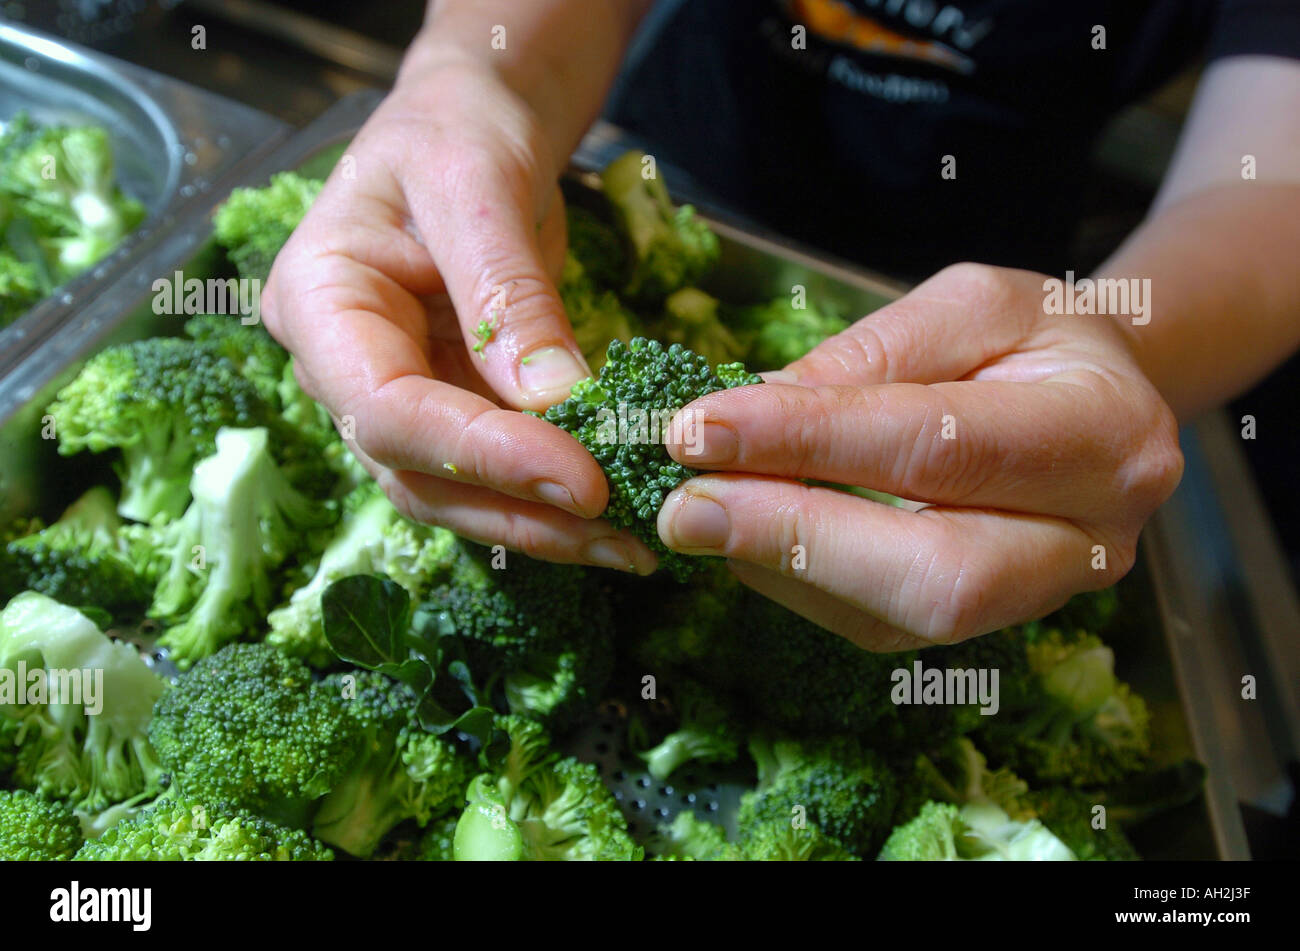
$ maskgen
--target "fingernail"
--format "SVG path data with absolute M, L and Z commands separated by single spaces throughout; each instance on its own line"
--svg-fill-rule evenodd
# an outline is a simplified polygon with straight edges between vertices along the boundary
M 558 401 L 575 382 L 586 377 L 587 373 L 573 354 L 564 348 L 551 346 L 541 349 L 522 358 L 519 367 L 519 379 L 521 388 L 528 397 L 538 399 L 553 395 Z
M 720 423 L 711 423 L 705 422 L 693 427 L 688 426 L 684 428 L 681 441 L 683 456 L 696 464 L 726 464 L 734 461 L 738 455 L 739 446 L 738 435 L 730 427 Z
M 672 514 L 669 524 L 669 536 L 668 543 L 672 548 L 700 551 L 710 551 L 721 549 L 728 540 L 730 533 L 729 517 L 724 507 L 714 500 L 707 497 L 686 492 L 683 499 Z
M 537 498 L 545 503 L 572 511 L 577 509 L 576 503 L 570 491 L 564 486 L 558 483 L 547 480 L 540 480 L 534 484 L 533 490 Z
M 794 384 L 798 382 L 798 375 L 792 371 L 786 370 L 776 370 L 763 372 L 759 374 L 764 381 L 768 383 L 785 384 Z
M 584 551 L 585 560 L 593 564 L 629 572 L 637 572 L 638 568 L 632 554 L 624 544 L 610 539 L 599 539 L 587 544 Z

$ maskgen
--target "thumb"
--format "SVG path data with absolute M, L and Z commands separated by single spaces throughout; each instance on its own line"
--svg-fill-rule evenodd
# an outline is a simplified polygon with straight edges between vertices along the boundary
M 544 238 L 563 238 L 563 204 L 557 197 L 545 202 L 540 217 L 530 190 L 511 183 L 499 165 L 451 170 L 436 194 L 407 195 L 416 224 L 445 285 L 474 366 L 501 400 L 514 408 L 542 410 L 565 398 L 574 383 L 591 375 L 577 343 L 542 252 Z M 546 242 L 562 246 L 562 240 Z

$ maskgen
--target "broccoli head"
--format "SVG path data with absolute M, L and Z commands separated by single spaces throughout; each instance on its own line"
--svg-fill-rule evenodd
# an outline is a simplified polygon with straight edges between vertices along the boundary
M 49 861 L 71 859 L 83 842 L 80 823 L 67 804 L 41 796 L 25 790 L 0 790 L 0 861 Z
M 676 344 L 666 347 L 657 341 L 636 338 L 626 345 L 617 339 L 609 344 L 607 359 L 597 378 L 575 383 L 568 399 L 548 409 L 542 417 L 573 435 L 598 460 L 609 482 L 610 500 L 604 516 L 619 527 L 631 530 L 659 555 L 661 564 L 682 581 L 701 568 L 704 560 L 672 553 L 659 538 L 656 518 L 667 494 L 697 472 L 672 459 L 663 444 L 666 428 L 677 410 L 708 393 L 762 381 L 735 363 L 711 368 L 703 357 Z
M 664 302 L 663 314 L 653 331 L 656 336 L 669 343 L 679 344 L 701 355 L 711 364 L 726 364 L 745 358 L 745 348 L 720 317 L 720 301 L 698 288 L 686 287 L 673 292 Z
M 48 293 L 49 289 L 46 285 L 39 268 L 31 263 L 20 259 L 6 250 L 0 250 L 0 328 L 7 326 L 21 316 Z
M 656 858 L 703 861 L 722 860 L 729 850 L 725 830 L 721 825 L 700 818 L 693 812 L 687 810 L 678 813 L 671 823 L 660 824 L 651 838 L 649 848 Z
M 273 261 L 316 198 L 323 187 L 323 182 L 286 171 L 272 176 L 268 185 L 260 188 L 235 188 L 214 216 L 214 229 L 216 240 L 226 251 L 242 278 L 265 281 L 269 275 Z
M 580 206 L 570 204 L 566 208 L 568 239 L 568 256 L 572 264 L 566 262 L 566 279 L 570 265 L 575 266 L 596 289 L 615 291 L 622 289 L 626 282 L 628 267 L 628 249 L 623 237 L 615 227 L 599 215 Z
M 1108 819 L 1099 828 L 1100 814 L 1095 812 L 1096 798 L 1082 791 L 1066 787 L 1049 787 L 1028 792 L 1022 799 L 1036 817 L 1082 861 L 1138 861 L 1140 857 L 1120 827 Z
M 178 798 L 169 796 L 109 828 L 98 839 L 87 841 L 74 857 L 80 861 L 327 861 L 333 858 L 332 851 L 302 831 L 227 804 Z
M 108 489 L 101 486 L 90 489 L 69 507 L 55 523 L 42 529 L 36 521 L 27 524 L 25 533 L 6 544 L 0 559 L 7 562 L 7 582 L 0 583 L 0 597 L 8 586 L 18 590 L 34 590 L 71 606 L 93 606 L 112 613 L 141 611 L 151 598 L 152 584 L 146 572 L 133 556 L 112 496 Z
M 624 296 L 640 305 L 655 306 L 675 290 L 698 282 L 719 259 L 720 247 L 717 237 L 689 204 L 676 209 L 661 178 L 653 173 L 644 153 L 631 150 L 608 165 L 602 174 L 603 190 L 632 251 L 629 276 L 623 291 Z
M 725 319 L 745 348 L 744 359 L 752 365 L 772 369 L 784 367 L 804 356 L 824 340 L 846 329 L 848 325 L 846 321 L 813 305 L 797 307 L 792 296 L 782 296 L 766 303 L 728 310 Z
M 743 839 L 725 849 L 721 857 L 730 860 L 755 861 L 859 861 L 859 857 L 850 852 L 838 841 L 822 832 L 816 824 L 810 823 L 798 827 L 786 819 L 772 819 L 747 825 Z
M 122 454 L 118 470 L 123 486 L 118 510 L 126 517 L 142 522 L 179 517 L 189 500 L 189 484 L 196 462 L 212 453 L 217 432 L 224 427 L 245 427 L 269 424 L 273 410 L 259 394 L 256 386 L 240 374 L 238 367 L 212 347 L 180 338 L 154 338 L 104 349 L 89 360 L 75 379 L 60 391 L 49 412 L 55 421 L 60 453 L 68 456 L 87 449 L 93 453 L 118 448 Z
M 597 372 L 604 363 L 609 343 L 616 338 L 627 342 L 641 333 L 641 320 L 625 307 L 613 291 L 599 289 L 587 275 L 582 265 L 571 252 L 566 258 L 559 289 L 562 302 L 574 332 L 575 339 L 590 367 Z
M 464 803 L 464 789 L 475 773 L 472 762 L 449 741 L 421 730 L 415 711 L 419 697 L 409 688 L 378 673 L 361 670 L 328 676 L 322 686 L 336 690 L 346 700 L 350 714 L 359 722 L 362 731 L 361 754 L 321 802 L 315 816 L 313 830 L 318 838 L 355 856 L 368 858 L 394 826 L 410 818 L 424 826 L 430 819 Z
M 894 774 L 880 756 L 865 748 L 857 738 L 843 736 L 807 743 L 756 736 L 750 739 L 750 751 L 759 769 L 759 785 L 742 798 L 737 824 L 742 838 L 755 834 L 758 827 L 767 822 L 814 825 L 849 851 L 861 856 L 873 855 L 890 829 L 897 798 L 897 786 Z
M 734 711 L 709 688 L 688 677 L 679 677 L 672 680 L 670 697 L 680 722 L 676 728 L 652 748 L 637 755 L 646 762 L 648 771 L 656 780 L 663 781 L 688 762 L 713 763 L 733 763 L 739 756 L 745 733 Z
M 313 804 L 338 784 L 360 754 L 364 729 L 336 688 L 313 681 L 307 665 L 263 644 L 232 644 L 195 664 L 156 704 L 148 735 L 179 796 L 206 802 L 227 802 L 298 827 L 305 827 Z
M 1073 853 L 1036 818 L 1016 820 L 990 802 L 973 803 L 959 807 L 950 803 L 927 802 L 912 821 L 893 829 L 877 857 L 881 861 L 958 861 L 962 860 L 999 861 L 1070 861 L 1075 859 Z
M 147 736 L 152 706 L 166 687 L 129 645 L 111 640 L 85 615 L 34 591 L 13 597 L 0 616 L 0 716 L 16 722 L 18 728 L 5 731 L 16 748 L 13 775 L 14 783 L 69 802 L 75 809 L 93 812 L 159 787 L 163 771 Z M 26 703 L 3 685 L 22 664 L 30 673 Z M 39 669 L 59 673 L 58 683 L 47 673 L 45 690 L 38 697 L 32 694 L 30 672 Z M 64 672 L 82 675 L 69 681 Z M 93 683 L 86 683 L 86 673 L 93 672 Z

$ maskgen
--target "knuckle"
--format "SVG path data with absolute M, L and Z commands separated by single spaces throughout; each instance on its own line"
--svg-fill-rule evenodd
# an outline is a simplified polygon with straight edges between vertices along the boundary
M 923 624 L 917 633 L 925 639 L 938 644 L 951 643 L 967 639 L 983 632 L 986 614 L 990 604 L 990 594 L 996 583 L 995 571 L 971 561 L 960 562 L 954 565 L 947 565 L 936 558 L 930 565 L 931 574 L 926 578 L 927 586 L 935 592 Z

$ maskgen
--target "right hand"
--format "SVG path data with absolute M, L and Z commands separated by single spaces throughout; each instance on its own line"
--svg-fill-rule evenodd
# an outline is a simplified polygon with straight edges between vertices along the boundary
M 486 67 L 450 58 L 425 69 L 418 82 L 400 82 L 358 134 L 316 202 L 275 262 L 263 296 L 263 314 L 269 331 L 294 354 L 297 376 L 305 391 L 329 410 L 353 450 L 399 509 L 414 520 L 442 525 L 466 537 L 552 561 L 595 564 L 646 573 L 654 569 L 655 557 L 640 541 L 597 517 L 607 505 L 607 481 L 596 462 L 568 433 L 518 410 L 542 410 L 564 398 L 573 383 L 589 375 L 555 288 L 565 246 L 564 206 L 556 182 L 565 157 L 556 155 L 530 109 Z M 492 336 L 479 353 L 472 350 L 481 321 L 492 320 Z

